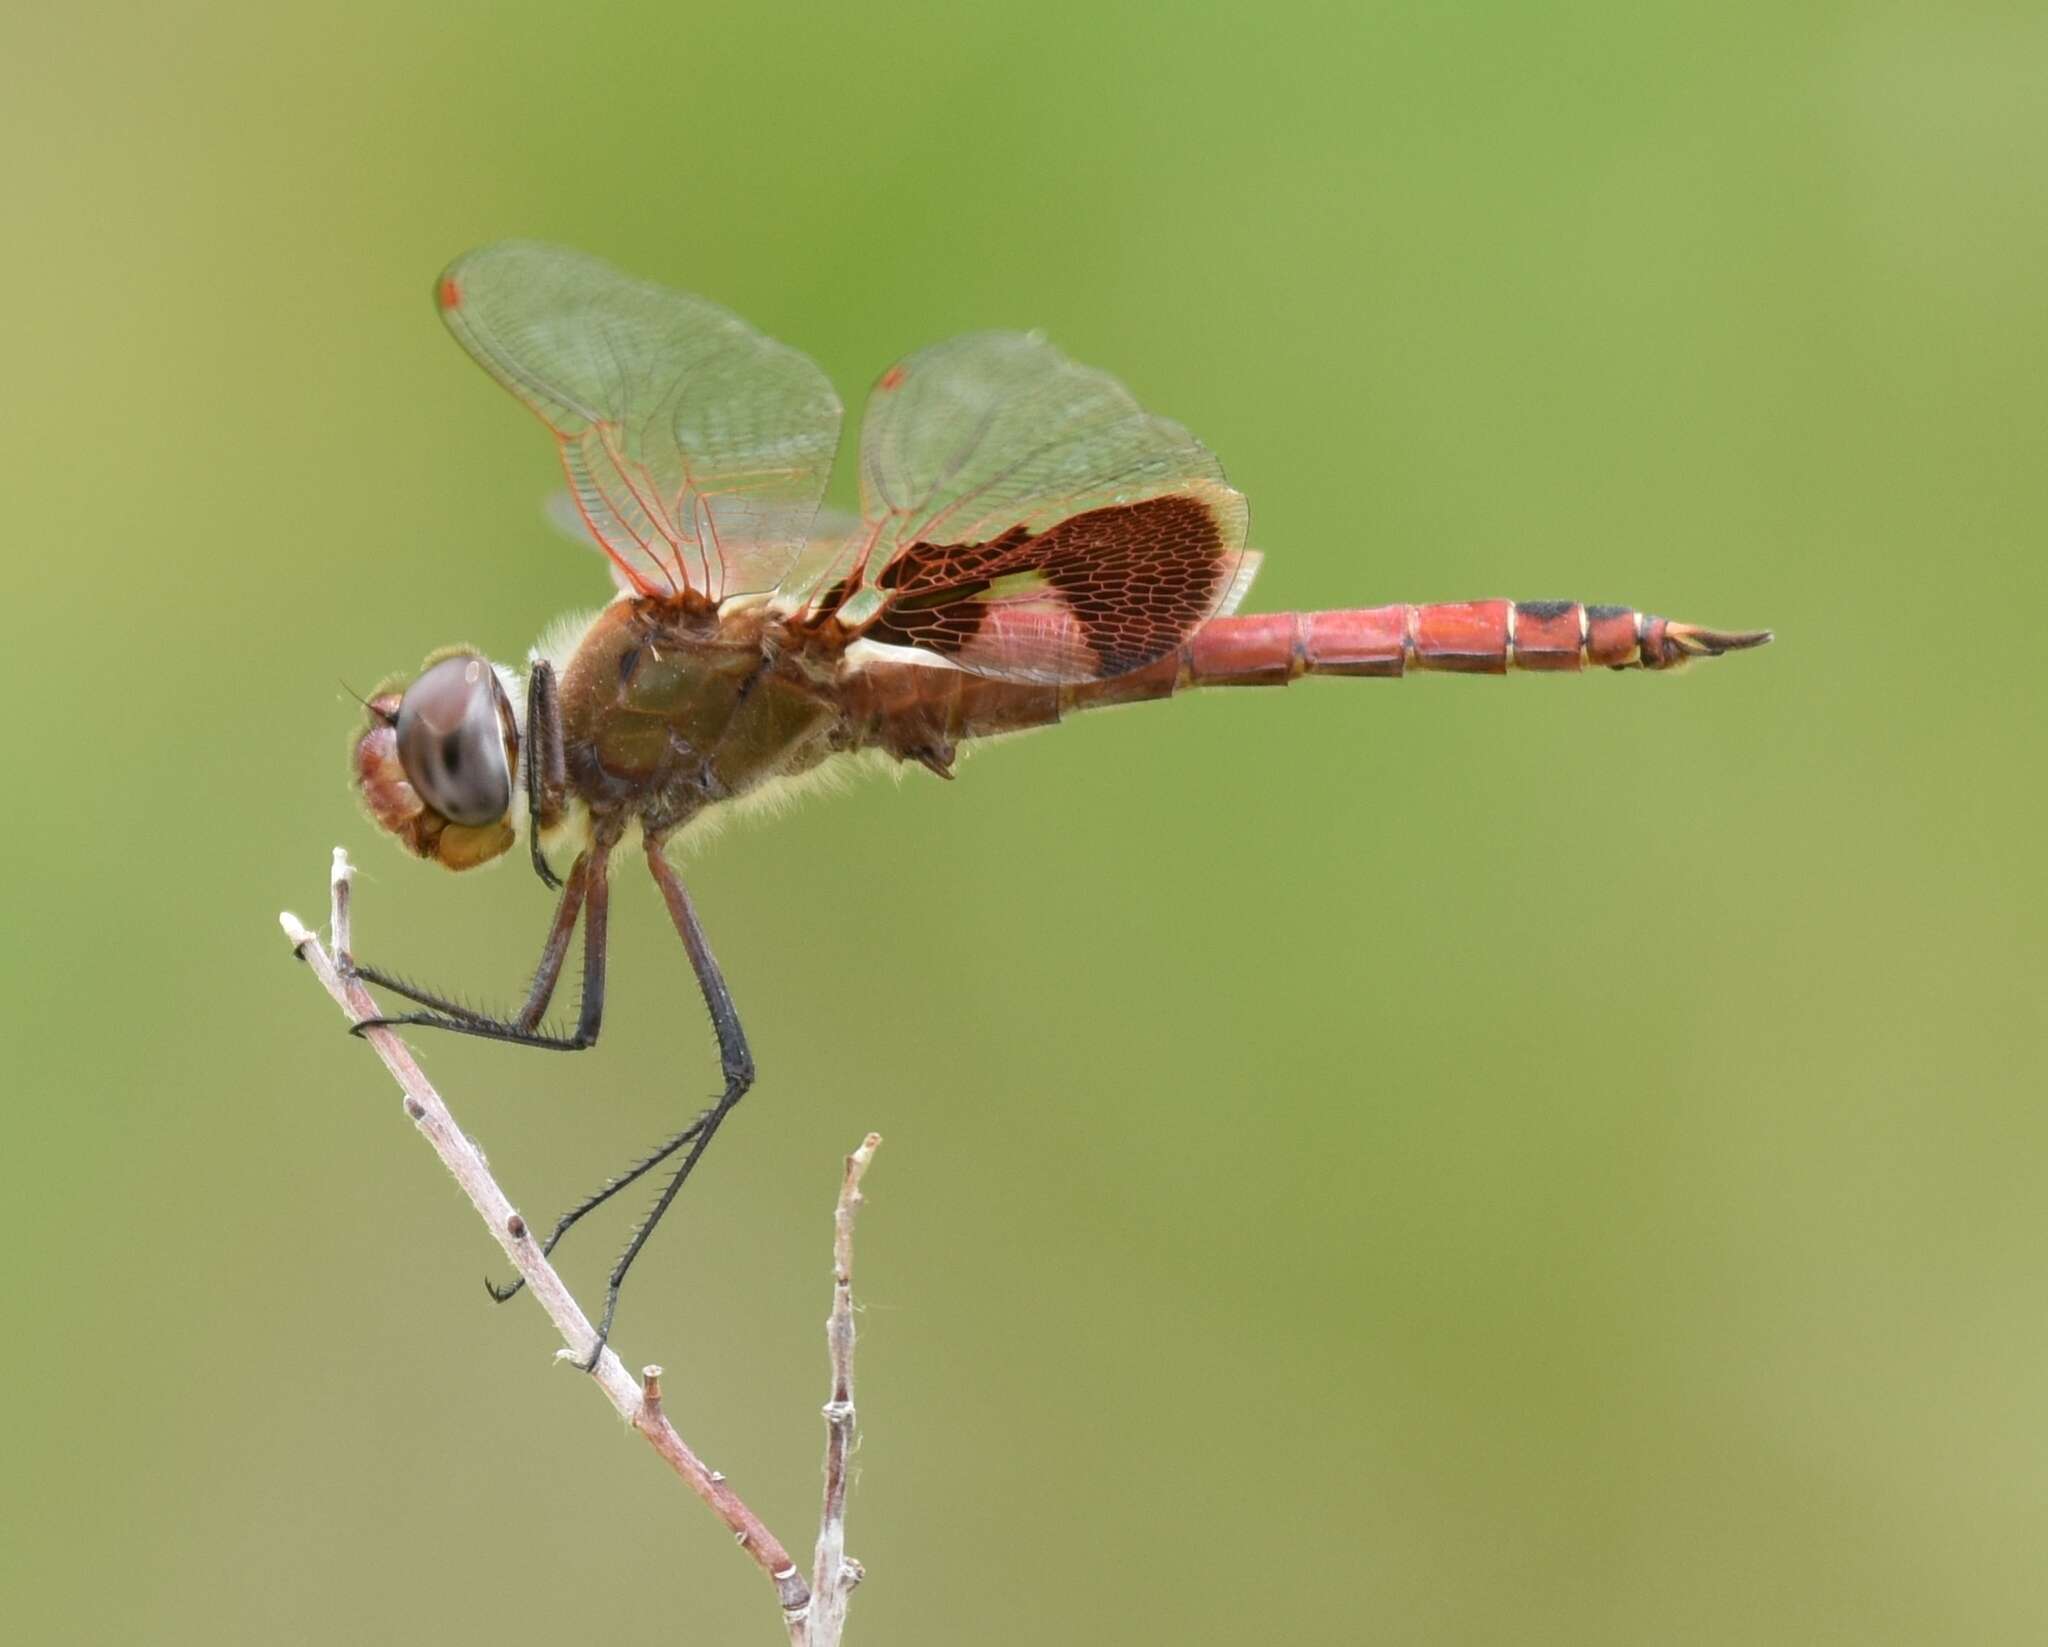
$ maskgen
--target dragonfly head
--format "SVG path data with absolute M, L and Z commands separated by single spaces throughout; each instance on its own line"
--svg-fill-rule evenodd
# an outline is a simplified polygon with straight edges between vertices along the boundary
M 438 655 L 409 685 L 385 684 L 366 701 L 367 724 L 353 740 L 352 780 L 371 817 L 412 853 L 458 871 L 475 867 L 501 856 L 517 838 L 512 818 L 521 731 L 498 669 L 476 653 L 465 649 Z

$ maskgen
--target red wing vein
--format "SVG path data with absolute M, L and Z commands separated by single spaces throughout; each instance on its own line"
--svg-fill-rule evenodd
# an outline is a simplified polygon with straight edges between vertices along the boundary
M 699 561 L 704 571 L 706 581 L 705 588 L 710 591 L 709 562 L 714 551 L 723 568 L 726 563 L 709 495 L 692 489 L 691 494 Z M 715 593 L 722 597 L 722 588 Z
M 597 528 L 574 475 L 570 473 L 569 499 L 590 538 L 634 588 L 643 593 L 653 592 L 641 573 L 627 563 L 621 554 Z M 567 448 L 565 444 L 562 449 L 566 458 Z
M 604 425 L 592 425 L 592 431 L 597 437 L 598 451 L 605 461 L 603 469 L 593 463 L 586 466 L 585 474 L 615 531 L 623 530 L 651 567 L 658 571 L 674 592 L 680 565 L 672 568 L 635 523 L 635 514 L 645 520 L 650 530 L 659 532 L 659 523 L 646 511 L 606 437 Z M 607 488 L 604 469 L 623 487 L 633 504 L 630 508 Z M 600 530 L 596 535 L 604 542 L 608 535 Z

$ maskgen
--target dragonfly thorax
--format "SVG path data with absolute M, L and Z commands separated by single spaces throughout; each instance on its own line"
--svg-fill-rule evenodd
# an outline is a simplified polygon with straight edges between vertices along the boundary
M 728 602 L 717 614 L 696 614 L 659 601 L 621 599 L 601 611 L 565 661 L 560 680 L 560 716 L 567 787 L 594 820 L 623 816 L 655 836 L 666 835 L 708 807 L 746 794 L 773 779 L 815 766 L 833 751 L 838 714 L 830 690 L 799 662 L 777 618 L 759 603 Z

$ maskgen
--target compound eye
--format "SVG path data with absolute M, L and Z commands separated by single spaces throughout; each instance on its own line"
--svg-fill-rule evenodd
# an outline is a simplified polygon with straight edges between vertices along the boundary
M 424 802 L 452 823 L 475 826 L 498 822 L 508 814 L 513 793 L 501 707 L 505 700 L 494 669 L 482 658 L 460 655 L 445 659 L 425 671 L 403 694 L 396 722 L 396 748 L 407 777 Z

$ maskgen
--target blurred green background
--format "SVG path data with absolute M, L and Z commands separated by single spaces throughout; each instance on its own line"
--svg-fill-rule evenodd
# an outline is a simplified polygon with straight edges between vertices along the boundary
M 521 867 L 461 881 L 400 857 L 346 793 L 347 695 L 450 641 L 516 658 L 548 619 L 606 596 L 602 564 L 555 541 L 537 510 L 555 475 L 543 434 L 442 336 L 427 291 L 449 256 L 507 234 L 560 240 L 723 301 L 819 358 L 851 402 L 896 354 L 969 327 L 1035 324 L 1207 438 L 1252 500 L 1262 609 L 1501 594 L 1627 601 L 1706 624 L 1775 626 L 1779 646 L 1682 677 L 1314 684 L 1090 718 L 971 760 L 950 788 L 913 772 L 719 841 L 690 871 L 764 1074 L 628 1291 L 616 1347 L 665 1364 L 680 1426 L 793 1544 L 809 1545 L 820 1448 L 829 1207 L 839 1157 L 871 1126 L 887 1134 L 865 1221 L 856 1642 L 2035 1642 L 2048 1637 L 2048 1158 L 2041 806 L 2048 19 L 2037 5 L 939 5 L 28 6 L 0 23 L 7 608 L 6 1144 L 4 1611 L 19 1641 L 779 1641 L 762 1579 L 569 1370 L 536 1309 L 486 1305 L 496 1253 L 274 926 L 280 906 L 320 919 L 330 845 L 356 854 L 362 952 L 499 1001 L 518 992 L 549 902 Z M 637 877 L 622 884 L 606 1040 L 576 1061 L 436 1039 L 422 1055 L 530 1217 L 546 1218 L 715 1090 L 715 1059 L 672 934 Z M 594 1293 L 625 1216 L 563 1249 Z

